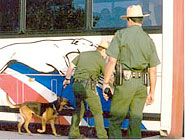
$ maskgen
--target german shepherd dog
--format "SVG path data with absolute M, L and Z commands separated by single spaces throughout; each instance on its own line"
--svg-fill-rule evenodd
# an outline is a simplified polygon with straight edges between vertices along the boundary
M 56 136 L 60 136 L 60 135 L 56 133 L 56 129 L 54 123 L 54 121 L 58 114 L 58 112 L 62 111 L 64 105 L 68 104 L 68 100 L 66 98 L 58 97 L 56 98 L 58 99 L 50 103 L 29 102 L 25 102 L 21 104 L 14 105 L 10 100 L 8 94 L 6 94 L 6 96 L 7 102 L 10 108 L 19 108 L 20 116 L 21 114 L 21 120 L 18 124 L 18 131 L 20 135 L 21 133 L 21 128 L 24 123 L 24 127 L 28 134 L 29 132 L 30 136 L 32 134 L 30 130 L 29 131 L 28 126 L 31 120 L 33 114 L 39 118 L 41 119 L 42 123 L 42 129 L 38 129 L 36 130 L 40 133 L 42 133 L 46 131 L 46 124 L 49 120 L 52 130 L 53 134 Z

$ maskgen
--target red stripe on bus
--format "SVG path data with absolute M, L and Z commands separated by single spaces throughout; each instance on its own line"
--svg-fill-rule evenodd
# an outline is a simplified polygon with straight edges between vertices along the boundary
M 4 73 L 0 75 L 0 88 L 6 92 L 13 100 L 16 104 L 19 104 L 26 101 L 36 101 L 44 103 L 49 102 L 34 90 L 31 88 L 26 84 L 25 84 L 21 81 L 12 76 L 5 73 Z

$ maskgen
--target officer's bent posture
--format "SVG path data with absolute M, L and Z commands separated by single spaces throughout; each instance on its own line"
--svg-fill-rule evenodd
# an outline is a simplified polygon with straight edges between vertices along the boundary
M 101 40 L 101 41 L 96 51 L 89 51 L 80 53 L 76 58 L 74 58 L 69 67 L 67 71 L 66 78 L 63 83 L 64 89 L 67 84 L 70 84 L 70 79 L 74 68 L 76 67 L 73 78 L 73 83 L 72 87 L 74 92 L 75 98 L 75 103 L 76 107 L 73 114 L 71 124 L 69 135 L 69 138 L 83 138 L 79 131 L 79 124 L 83 117 L 85 110 L 84 103 L 87 103 L 94 117 L 95 122 L 95 126 L 98 138 L 104 138 L 102 139 L 108 138 L 107 133 L 104 127 L 103 114 L 102 107 L 99 96 L 96 90 L 96 86 L 98 79 L 98 77 L 100 73 L 104 74 L 105 64 L 106 53 L 105 52 L 108 47 L 109 43 L 105 40 Z

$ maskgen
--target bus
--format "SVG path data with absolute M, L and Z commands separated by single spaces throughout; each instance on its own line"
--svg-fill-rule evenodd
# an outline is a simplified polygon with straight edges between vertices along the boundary
M 142 128 L 143 132 L 157 132 L 163 135 L 167 136 L 171 129 L 171 112 L 172 94 L 167 97 L 167 90 L 171 90 L 170 86 L 172 82 L 171 70 L 173 63 L 172 61 L 173 55 L 168 55 L 173 53 L 173 46 L 170 45 L 171 29 L 167 30 L 165 25 L 170 26 L 172 24 L 167 24 L 168 10 L 173 12 L 173 2 L 165 0 L 78 0 L 0 0 L 0 77 L 0 123 L 5 122 L 12 122 L 16 123 L 20 119 L 18 111 L 14 109 L 10 109 L 7 105 L 6 100 L 6 92 L 15 104 L 22 103 L 26 101 L 51 102 L 55 100 L 58 96 L 67 98 L 70 104 L 69 108 L 64 109 L 62 113 L 55 119 L 55 124 L 62 126 L 70 126 L 72 110 L 75 108 L 73 92 L 70 84 L 63 90 L 62 85 L 68 65 L 75 56 L 84 51 L 95 50 L 101 39 L 105 39 L 111 41 L 116 31 L 127 27 L 126 21 L 120 20 L 120 15 L 126 15 L 126 9 L 129 5 L 138 4 L 142 6 L 144 14 L 150 14 L 149 17 L 144 18 L 143 24 L 143 28 L 154 41 L 161 63 L 157 69 L 157 82 L 155 94 L 155 103 L 144 108 L 143 115 Z M 97 90 L 100 97 L 104 114 L 104 124 L 107 129 L 109 126 L 108 120 L 111 101 L 105 101 L 102 95 L 102 88 L 101 90 L 103 76 L 100 76 Z M 94 128 L 94 120 L 92 115 L 88 106 L 86 106 L 86 112 L 80 126 L 86 128 Z M 129 120 L 129 116 L 127 116 L 122 125 L 122 129 L 125 130 L 128 128 Z M 39 122 L 38 118 L 33 118 L 32 122 Z

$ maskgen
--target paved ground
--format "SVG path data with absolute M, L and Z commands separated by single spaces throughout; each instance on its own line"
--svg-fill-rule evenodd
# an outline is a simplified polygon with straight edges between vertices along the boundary
M 54 135 L 44 134 L 36 134 L 30 135 L 26 133 L 22 133 L 22 135 L 18 134 L 17 132 L 7 131 L 0 131 L 0 139 L 6 140 L 10 140 L 23 139 L 27 140 L 34 139 L 42 139 L 46 140 L 48 139 L 50 140 L 55 139 L 53 140 L 62 139 L 68 139 L 68 138 L 67 136 L 55 137 Z
M 26 133 L 22 133 L 22 135 L 21 135 L 16 132 L 10 131 L 0 131 L 0 139 L 5 140 L 14 140 L 19 139 L 30 140 L 34 139 L 41 140 L 39 139 L 48 140 L 46 139 L 51 140 L 68 139 L 68 137 L 67 136 L 55 137 L 54 135 L 46 134 L 36 134 L 30 135 Z M 151 137 L 152 140 L 153 139 L 160 139 L 160 137 L 158 136 L 154 136 L 156 137 Z M 149 139 L 150 139 L 150 138 L 146 138 Z M 87 139 L 89 139 L 88 137 Z
M 15 140 L 19 139 L 30 140 L 34 139 L 41 140 L 55 140 L 68 139 L 68 136 L 55 137 L 54 135 L 48 134 L 36 134 L 30 135 L 26 133 L 22 133 L 22 135 L 18 134 L 17 132 L 11 131 L 0 131 L 0 140 Z M 145 140 L 146 139 L 155 139 L 170 140 L 168 139 L 162 138 L 158 135 L 149 137 L 145 138 L 141 138 Z M 179 138 L 181 139 L 177 139 L 180 140 L 184 140 L 184 138 Z M 88 139 L 94 139 L 92 138 L 85 138 Z

